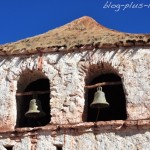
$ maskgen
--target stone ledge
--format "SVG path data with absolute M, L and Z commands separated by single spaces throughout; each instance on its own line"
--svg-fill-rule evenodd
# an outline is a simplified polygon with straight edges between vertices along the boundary
M 22 133 L 42 131 L 54 131 L 63 130 L 72 129 L 85 130 L 90 128 L 94 128 L 98 130 L 119 130 L 125 128 L 123 129 L 129 128 L 134 129 L 132 128 L 141 129 L 150 129 L 150 119 L 146 119 L 148 120 L 119 120 L 107 121 L 89 122 L 85 122 L 81 123 L 73 124 L 56 125 L 49 124 L 45 126 L 37 127 L 31 128 L 33 127 L 17 128 L 13 130 L 12 128 L 7 128 L 1 127 L 0 129 L 0 133 L 14 133 L 12 132 L 18 133 Z

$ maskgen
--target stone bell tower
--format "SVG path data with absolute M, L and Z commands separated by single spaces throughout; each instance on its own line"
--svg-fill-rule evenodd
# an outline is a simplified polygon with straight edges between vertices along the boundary
M 63 26 L 40 35 L 4 45 L 0 45 L 0 121 L 0 150 L 92 150 L 107 149 L 116 150 L 149 150 L 150 146 L 150 34 L 132 34 L 115 31 L 107 28 L 101 25 L 91 18 L 85 16 Z

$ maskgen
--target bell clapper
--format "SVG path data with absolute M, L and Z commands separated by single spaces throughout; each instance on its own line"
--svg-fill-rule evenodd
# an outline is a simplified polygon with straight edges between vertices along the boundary
M 100 108 L 98 108 L 98 114 L 97 112 L 96 122 L 97 122 L 100 110 Z
M 98 106 L 98 111 L 96 119 L 96 123 L 97 121 L 99 116 L 100 108 Z M 98 87 L 97 90 L 98 92 L 99 90 L 102 91 L 102 87 Z

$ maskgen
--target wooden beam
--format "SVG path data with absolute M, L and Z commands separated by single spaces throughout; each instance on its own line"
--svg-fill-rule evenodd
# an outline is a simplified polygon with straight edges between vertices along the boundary
M 93 88 L 100 87 L 108 85 L 118 85 L 123 83 L 119 81 L 116 82 L 106 82 L 98 83 L 93 85 L 89 85 L 85 86 L 85 88 L 92 89 Z
M 37 94 L 46 94 L 51 92 L 48 90 L 46 91 L 33 91 L 20 93 L 16 93 L 16 96 L 26 96 L 35 94 L 39 95 Z
M 116 82 L 106 82 L 98 83 L 93 85 L 89 85 L 85 86 L 85 88 L 92 89 L 93 88 L 100 87 L 108 85 L 118 85 L 123 83 L 119 81 Z M 18 92 L 17 91 L 16 96 L 26 96 L 35 94 L 39 95 L 40 94 L 47 94 L 51 92 L 48 90 L 46 91 L 33 91 L 20 93 Z

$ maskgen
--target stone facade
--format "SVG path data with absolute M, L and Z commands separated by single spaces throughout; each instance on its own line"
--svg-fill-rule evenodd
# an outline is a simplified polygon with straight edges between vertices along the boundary
M 107 48 L 94 48 L 72 51 L 54 51 L 42 53 L 41 52 L 27 55 L 23 54 L 8 55 L 0 56 L 0 88 L 1 92 L 0 97 L 0 149 L 4 150 L 11 146 L 13 150 L 35 150 L 57 150 L 61 149 L 66 150 L 86 150 L 110 149 L 114 150 L 119 149 L 144 150 L 148 150 L 150 146 L 150 66 L 150 48 L 145 46 L 128 46 L 130 47 Z M 88 90 L 84 87 L 90 84 L 91 80 L 102 74 L 106 74 L 111 73 L 115 74 L 121 78 L 126 101 L 127 120 L 116 120 L 91 122 L 87 122 L 87 112 L 88 108 L 87 103 L 88 98 L 87 97 Z M 17 103 L 22 100 L 22 97 L 15 94 L 19 93 L 23 93 L 27 86 L 34 81 L 41 78 L 48 79 L 50 87 L 50 101 L 49 99 L 51 117 L 50 121 L 46 126 L 34 127 L 25 127 L 23 128 L 17 127 L 17 118 L 19 119 L 19 114 L 22 106 L 18 107 Z

